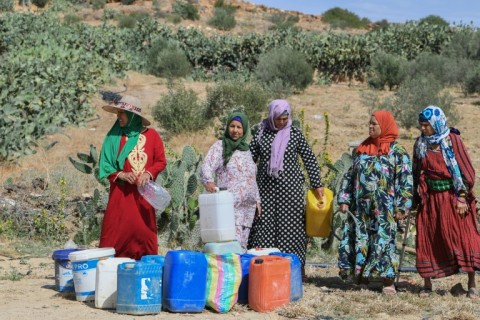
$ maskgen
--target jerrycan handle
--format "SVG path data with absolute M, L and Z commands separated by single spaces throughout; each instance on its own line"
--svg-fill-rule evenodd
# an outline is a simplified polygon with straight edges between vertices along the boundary
M 263 259 L 255 259 L 254 262 L 254 264 L 262 264 L 263 263 Z

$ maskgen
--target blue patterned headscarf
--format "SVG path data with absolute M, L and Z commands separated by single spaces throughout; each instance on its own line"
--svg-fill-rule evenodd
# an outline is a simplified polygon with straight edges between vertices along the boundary
M 449 172 L 451 174 L 455 192 L 457 193 L 461 190 L 467 190 L 462 179 L 460 170 L 453 151 L 446 139 L 450 133 L 450 129 L 447 125 L 446 117 L 442 109 L 436 106 L 427 106 L 419 115 L 419 122 L 429 122 L 435 132 L 432 136 L 420 136 L 416 148 L 416 152 L 421 160 L 425 157 L 428 144 L 436 144 L 440 145 L 443 157 Z

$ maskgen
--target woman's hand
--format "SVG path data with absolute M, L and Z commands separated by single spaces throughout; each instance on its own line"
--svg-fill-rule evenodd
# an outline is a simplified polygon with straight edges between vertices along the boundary
M 464 216 L 465 215 L 468 208 L 467 204 L 466 203 L 465 198 L 457 198 L 456 203 L 456 211 L 460 216 Z
M 137 181 L 137 185 L 139 186 L 143 186 L 148 182 L 150 181 L 151 177 L 149 173 L 144 172 L 138 177 Z
M 217 188 L 216 184 L 212 182 L 207 182 L 205 185 L 205 189 L 209 192 L 214 193 L 212 192 L 216 192 L 216 188 Z
M 261 204 L 262 203 L 258 202 L 256 204 L 257 211 L 256 212 L 256 217 L 259 218 L 261 217 L 262 210 L 261 209 Z
M 349 209 L 349 205 L 345 203 L 344 203 L 340 204 L 340 206 L 339 211 L 343 213 L 346 213 Z
M 318 187 L 320 188 L 316 188 L 315 190 L 318 197 L 318 199 L 322 199 L 324 195 L 324 188 L 322 187 Z
M 406 212 L 399 211 L 401 210 L 396 210 L 394 214 L 394 218 L 397 220 L 404 220 L 405 218 L 408 214 L 408 212 L 404 211 Z
M 137 176 L 132 172 L 123 172 L 123 171 L 119 173 L 117 177 L 118 178 L 126 182 L 131 184 L 135 184 L 137 180 Z

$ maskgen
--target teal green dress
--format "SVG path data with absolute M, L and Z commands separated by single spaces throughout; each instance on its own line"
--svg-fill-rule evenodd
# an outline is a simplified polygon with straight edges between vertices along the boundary
M 351 213 L 347 217 L 343 230 L 343 237 L 339 246 L 338 266 L 340 270 L 340 276 L 344 279 L 351 275 L 355 279 L 361 275 L 365 278 L 376 276 L 384 278 L 393 279 L 398 269 L 399 257 L 395 243 L 397 236 L 397 223 L 393 216 L 396 210 L 405 211 L 411 208 L 412 200 L 412 188 L 413 182 L 410 158 L 404 147 L 393 141 L 390 151 L 387 155 L 374 156 L 364 154 L 356 155 L 351 168 L 345 175 L 337 196 L 338 204 L 347 203 Z

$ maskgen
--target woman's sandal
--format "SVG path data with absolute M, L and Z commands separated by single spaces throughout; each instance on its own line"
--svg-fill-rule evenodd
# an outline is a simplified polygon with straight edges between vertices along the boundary
M 433 289 L 428 287 L 424 287 L 420 290 L 419 295 L 419 297 L 427 297 L 431 296 L 433 292 L 432 290 Z
M 394 285 L 389 285 L 391 286 L 384 286 L 382 290 L 382 293 L 386 295 L 395 295 L 397 293 L 396 289 Z
M 468 290 L 467 297 L 473 300 L 476 300 L 480 298 L 480 291 L 479 291 L 475 288 L 471 288 Z

